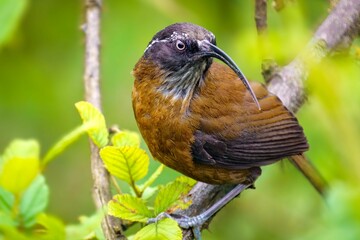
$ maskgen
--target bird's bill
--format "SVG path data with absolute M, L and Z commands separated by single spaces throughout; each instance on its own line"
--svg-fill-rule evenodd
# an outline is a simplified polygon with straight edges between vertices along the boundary
M 215 45 L 206 40 L 198 41 L 198 42 L 200 50 L 200 56 L 203 57 L 212 57 L 216 58 L 220 60 L 226 64 L 236 73 L 243 83 L 248 91 L 249 91 L 251 95 L 259 110 L 261 110 L 260 104 L 259 103 L 254 92 L 253 91 L 248 81 L 244 75 L 236 64 L 225 52 Z

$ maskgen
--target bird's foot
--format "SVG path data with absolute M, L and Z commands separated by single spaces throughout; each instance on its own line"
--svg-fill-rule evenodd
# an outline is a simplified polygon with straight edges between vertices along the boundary
M 193 233 L 196 240 L 201 240 L 201 229 L 202 225 L 206 222 L 206 218 L 202 216 L 202 214 L 192 217 L 184 216 L 177 214 L 171 214 L 164 212 L 158 215 L 158 216 L 154 218 L 150 218 L 147 223 L 149 224 L 151 223 L 155 223 L 161 220 L 161 219 L 168 218 L 175 220 L 181 228 L 186 229 L 192 228 Z

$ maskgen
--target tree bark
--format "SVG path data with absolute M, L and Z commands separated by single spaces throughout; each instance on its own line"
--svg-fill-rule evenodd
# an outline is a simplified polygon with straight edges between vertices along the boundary
M 101 0 L 85 0 L 86 22 L 83 27 L 85 34 L 85 61 L 84 74 L 85 100 L 92 104 L 101 111 L 100 75 L 100 32 Z M 99 155 L 99 149 L 90 139 L 91 163 L 91 168 L 93 180 L 93 197 L 95 204 L 98 209 L 104 209 L 108 202 L 112 197 L 110 189 L 109 173 L 107 172 Z M 122 235 L 121 223 L 120 219 L 115 218 L 106 214 L 102 223 L 102 229 L 106 239 L 127 239 Z

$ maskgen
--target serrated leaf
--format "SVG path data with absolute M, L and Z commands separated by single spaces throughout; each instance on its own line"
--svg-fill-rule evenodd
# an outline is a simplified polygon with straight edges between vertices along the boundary
M 101 222 L 104 216 L 104 213 L 101 209 L 94 214 L 88 217 L 86 216 L 82 216 L 79 218 L 80 222 L 80 224 L 66 226 L 66 239 L 68 240 L 89 239 L 95 239 L 95 231 L 97 231 L 101 224 Z
M 128 146 L 120 147 L 108 146 L 100 149 L 100 155 L 108 171 L 114 176 L 120 179 L 125 181 L 130 184 L 133 185 L 135 181 L 142 179 L 147 173 L 149 164 L 149 158 L 145 151 L 139 148 L 135 147 Z
M 36 231 L 34 235 L 36 236 L 36 239 L 45 240 L 61 240 L 66 239 L 65 228 L 65 226 L 61 220 L 53 216 L 52 216 L 42 213 L 43 214 L 39 214 L 36 220 L 36 223 L 41 226 L 46 230 L 42 231 Z
M 168 218 L 166 218 L 156 223 L 150 224 L 146 226 L 139 231 L 138 231 L 134 237 L 134 240 L 181 240 L 182 238 L 182 232 L 180 228 L 175 220 Z
M 27 190 L 24 193 L 21 199 L 20 206 L 20 214 L 24 227 L 28 228 L 33 226 L 36 222 L 36 218 L 39 213 L 43 212 L 46 207 L 48 203 L 49 194 L 49 190 L 44 177 L 45 176 L 39 175 L 31 184 Z
M 124 130 L 115 134 L 111 139 L 112 145 L 116 146 L 117 147 L 126 146 L 130 146 L 139 147 L 140 145 L 140 137 L 138 133 L 125 130 Z
M 0 174 L 0 186 L 16 195 L 22 193 L 30 184 L 33 180 L 39 173 L 39 158 L 30 158 L 12 157 L 11 159 L 7 159 L 4 164 L 2 170 Z
M 80 115 L 83 122 L 88 128 L 87 132 L 89 136 L 92 140 L 99 148 L 102 147 L 106 146 L 108 142 L 108 135 L 109 135 L 104 116 L 103 115 L 100 111 L 91 104 L 87 102 L 83 101 L 76 103 L 75 105 Z
M 82 134 L 86 133 L 88 129 L 88 125 L 81 125 L 73 130 L 69 133 L 62 137 L 59 141 L 54 144 L 45 155 L 45 156 L 42 161 L 42 167 L 44 167 L 52 160 L 62 152 L 71 144 L 77 140 Z
M 0 2 L 0 21 L 2 26 L 0 29 L 0 47 L 10 39 L 19 23 L 25 11 L 28 1 L 26 0 L 3 0 L 1 1 Z
M 171 211 L 175 210 L 175 209 L 179 208 L 183 209 L 190 205 L 190 202 L 188 201 L 184 198 L 187 194 L 191 188 L 193 186 L 186 182 L 180 181 L 176 181 L 176 180 L 164 186 L 159 186 L 159 190 L 154 203 L 154 209 L 155 215 L 157 215 L 163 212 L 168 211 L 168 213 L 171 207 Z
M 0 188 L 0 212 L 1 212 L 5 213 L 10 214 L 12 211 L 15 199 L 14 195 L 10 192 L 1 187 Z
M 125 220 L 131 221 L 142 222 L 146 223 L 149 217 L 153 217 L 153 213 L 149 210 L 145 203 L 143 199 L 132 196 L 128 194 L 119 195 L 119 194 L 114 196 L 112 200 L 109 201 L 108 206 L 108 214 Z
M 175 181 L 176 181 L 188 184 L 191 187 L 195 185 L 197 181 L 189 177 L 183 175 L 178 177 L 177 177 Z

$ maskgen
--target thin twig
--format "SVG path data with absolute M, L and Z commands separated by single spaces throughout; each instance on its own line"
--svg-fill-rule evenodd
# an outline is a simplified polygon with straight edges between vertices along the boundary
M 267 32 L 267 0 L 255 0 L 255 20 L 258 36 L 257 40 L 258 44 L 258 49 L 261 55 L 262 63 L 262 74 L 266 82 L 270 79 L 274 72 L 278 71 L 277 65 L 271 53 L 271 48 Z
M 354 37 L 358 35 L 360 30 L 360 1 L 356 0 L 340 0 L 338 4 L 320 26 L 307 46 L 291 63 L 284 67 L 276 74 L 272 78 L 267 88 L 273 93 L 279 96 L 285 106 L 295 113 L 303 103 L 305 98 L 304 89 L 304 82 L 308 75 L 310 64 L 318 63 L 339 45 L 345 42 L 351 43 Z M 190 194 L 192 205 L 189 209 L 183 210 L 180 214 L 188 216 L 198 215 L 224 195 L 230 190 L 228 186 L 215 186 L 199 182 L 195 185 Z M 191 230 L 183 230 L 184 235 L 182 239 L 192 239 L 193 237 Z
M 101 0 L 85 0 L 86 14 L 86 22 L 84 26 L 85 38 L 85 65 L 84 74 L 85 100 L 91 103 L 101 111 L 100 77 L 100 26 L 101 4 Z M 103 164 L 99 155 L 99 148 L 90 140 L 91 160 L 91 167 L 94 184 L 93 189 L 93 196 L 97 209 L 104 209 L 111 197 L 109 175 Z M 102 229 L 106 239 L 125 239 L 122 234 L 121 223 L 119 219 L 106 215 L 102 223 Z
M 265 33 L 267 29 L 267 0 L 255 0 L 255 21 L 258 34 L 261 35 Z

